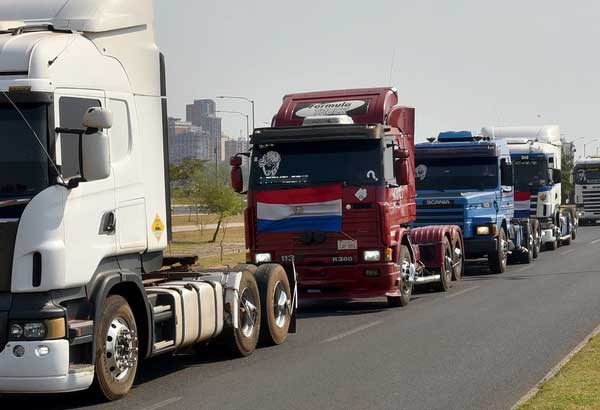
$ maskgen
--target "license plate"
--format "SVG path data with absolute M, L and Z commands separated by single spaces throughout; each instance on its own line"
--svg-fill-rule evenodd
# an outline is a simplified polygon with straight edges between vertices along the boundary
M 338 250 L 355 250 L 358 248 L 356 240 L 338 240 L 338 247 L 337 245 Z

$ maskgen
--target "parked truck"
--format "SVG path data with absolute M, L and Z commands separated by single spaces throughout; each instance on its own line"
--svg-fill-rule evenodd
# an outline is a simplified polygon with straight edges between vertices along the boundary
M 92 386 L 109 401 L 125 396 L 133 384 L 139 360 L 214 341 L 240 357 L 252 353 L 259 339 L 268 344 L 282 343 L 293 328 L 294 271 L 278 265 L 244 266 L 228 271 L 197 271 L 178 264 L 177 269 L 163 268 L 163 251 L 167 246 L 170 224 L 165 71 L 164 60 L 154 42 L 152 0 L 4 0 L 0 6 L 0 129 L 3 144 L 0 161 L 0 393 L 53 393 L 83 390 Z
M 548 250 L 554 250 L 561 245 L 569 245 L 572 239 L 575 239 L 578 223 L 577 214 L 573 208 L 562 204 L 561 184 L 562 180 L 561 166 L 562 146 L 560 129 L 557 125 L 538 127 L 486 127 L 482 129 L 482 134 L 488 137 L 506 140 L 508 144 L 515 168 L 515 205 L 517 217 L 529 215 L 539 221 L 541 241 L 542 247 Z
M 573 173 L 574 181 L 575 202 L 580 214 L 579 221 L 579 225 L 596 224 L 600 218 L 600 157 L 596 156 L 576 161 Z
M 303 299 L 337 299 L 387 297 L 390 306 L 405 306 L 409 301 L 415 284 L 432 284 L 445 291 L 451 284 L 452 279 L 462 276 L 462 235 L 458 226 L 435 226 L 411 230 L 410 224 L 415 218 L 414 153 L 414 109 L 398 105 L 398 92 L 390 87 L 291 94 L 286 96 L 270 128 L 256 129 L 251 138 L 252 151 L 232 158 L 232 184 L 238 192 L 246 191 L 244 181 L 248 175 L 242 168 L 242 155 L 250 156 L 249 182 L 247 186 L 248 207 L 245 213 L 247 246 L 250 251 L 248 262 L 259 264 L 275 262 L 284 263 L 294 262 L 297 269 L 299 294 Z
M 474 136 L 469 131 L 455 132 L 442 132 L 437 139 L 433 138 L 416 146 L 417 218 L 413 226 L 424 227 L 434 224 L 454 224 L 460 226 L 463 232 L 465 246 L 464 251 L 467 259 L 487 258 L 492 272 L 503 273 L 510 259 L 528 264 L 536 257 L 539 249 L 539 238 L 535 233 L 537 229 L 537 221 L 530 221 L 528 215 L 514 215 L 514 200 L 513 171 L 510 154 L 506 142 L 489 138 Z

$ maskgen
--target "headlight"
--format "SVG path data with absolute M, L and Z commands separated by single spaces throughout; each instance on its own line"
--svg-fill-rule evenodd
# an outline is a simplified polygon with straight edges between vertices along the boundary
M 490 235 L 490 227 L 488 226 L 478 226 L 476 229 L 476 234 L 482 236 L 486 235 Z
M 378 250 L 367 250 L 369 251 L 364 251 L 363 258 L 364 261 L 369 262 L 376 262 L 381 260 L 381 252 Z
M 9 340 L 13 341 L 36 340 L 54 340 L 66 338 L 66 327 L 64 318 L 53 319 L 38 321 L 26 321 L 12 322 L 9 327 Z
M 267 263 L 272 261 L 272 257 L 271 253 L 257 253 L 255 256 L 255 262 L 258 263 Z
M 488 209 L 492 207 L 492 203 L 490 202 L 483 202 L 485 203 L 477 204 L 472 204 L 467 207 L 470 209 L 479 209 L 481 208 Z

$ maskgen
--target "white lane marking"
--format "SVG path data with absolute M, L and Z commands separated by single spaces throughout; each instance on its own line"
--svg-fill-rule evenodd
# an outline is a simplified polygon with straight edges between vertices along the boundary
M 529 269 L 530 267 L 531 266 L 527 266 L 520 268 L 516 270 L 515 269 L 515 273 L 520 273 L 525 271 Z
M 382 324 L 383 323 L 382 319 L 356 328 L 352 330 L 345 332 L 333 337 L 324 340 L 320 343 L 328 343 L 339 340 L 343 338 L 347 337 L 365 330 L 378 325 Z
M 589 243 L 592 245 L 599 243 L 600 243 L 600 239 L 596 239 L 598 240 L 595 240 Z
M 451 294 L 445 297 L 448 299 L 456 297 L 479 288 L 481 286 L 476 286 L 468 288 L 467 288 L 461 291 Z
M 570 254 L 576 251 L 576 249 L 572 249 L 565 251 L 559 254 L 562 256 Z
M 600 326 L 598 326 L 560 362 L 546 374 L 543 379 L 539 382 L 526 394 L 510 409 L 515 410 L 520 407 L 529 400 L 537 394 L 543 384 L 547 381 L 551 379 L 558 374 L 567 363 L 588 344 L 590 340 L 600 334 Z
M 166 407 L 177 402 L 181 401 L 184 397 L 172 397 L 174 398 L 167 399 L 163 401 L 142 409 L 143 410 L 155 410 Z

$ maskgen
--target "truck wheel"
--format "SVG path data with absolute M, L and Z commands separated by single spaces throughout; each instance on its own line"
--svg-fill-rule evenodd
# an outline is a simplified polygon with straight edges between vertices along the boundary
M 503 273 L 506 271 L 508 255 L 508 251 L 506 237 L 506 233 L 503 227 L 500 231 L 498 239 L 498 248 L 497 252 L 489 255 L 488 259 L 490 268 L 492 272 L 498 274 Z
M 526 264 L 532 263 L 534 256 L 535 240 L 533 232 L 533 226 L 530 222 L 527 227 L 526 233 L 527 237 L 527 252 L 522 254 L 522 262 Z
M 112 295 L 107 298 L 100 323 L 96 327 L 96 352 L 94 389 L 107 400 L 112 401 L 122 398 L 130 391 L 136 375 L 139 357 L 137 327 L 133 312 L 125 299 L 118 295 Z
M 464 269 L 464 255 L 462 247 L 462 242 L 460 238 L 454 240 L 452 248 L 453 262 L 453 275 L 452 279 L 455 281 L 461 281 Z
M 231 270 L 234 272 L 248 271 L 249 272 L 253 274 L 253 275 L 256 274 L 257 269 L 258 269 L 256 265 L 248 264 L 238 264 Z
M 406 269 L 410 269 L 410 265 L 412 264 L 412 260 L 409 249 L 404 244 L 401 247 L 399 258 L 399 264 L 401 268 L 401 275 L 400 296 L 387 296 L 388 305 L 391 307 L 403 307 L 407 305 L 410 301 L 413 289 L 413 284 L 406 280 L 405 279 L 406 276 L 405 271 Z
M 440 268 L 440 281 L 433 286 L 438 291 L 442 292 L 446 292 L 452 286 L 453 264 L 454 260 L 453 255 L 452 248 L 448 239 L 449 238 L 445 238 L 442 244 L 443 250 L 443 258 L 442 265 Z
M 277 264 L 267 264 L 259 266 L 255 275 L 258 285 L 262 309 L 261 310 L 261 319 L 260 342 L 266 345 L 278 345 L 283 343 L 287 338 L 293 310 L 292 303 L 292 295 L 287 274 L 283 267 Z
M 224 328 L 220 341 L 227 352 L 236 357 L 244 357 L 248 356 L 254 352 L 256 348 L 260 331 L 261 315 L 260 295 L 255 277 L 252 273 L 247 270 L 243 270 L 239 291 L 238 305 L 232 308 L 237 309 L 239 321 L 237 330 L 231 325 Z
M 558 242 L 556 239 L 555 241 L 546 243 L 546 250 L 553 251 L 555 251 L 558 247 Z
M 532 232 L 534 237 L 533 258 L 537 259 L 539 255 L 541 246 L 541 237 L 539 223 L 537 220 L 533 220 L 532 223 Z

